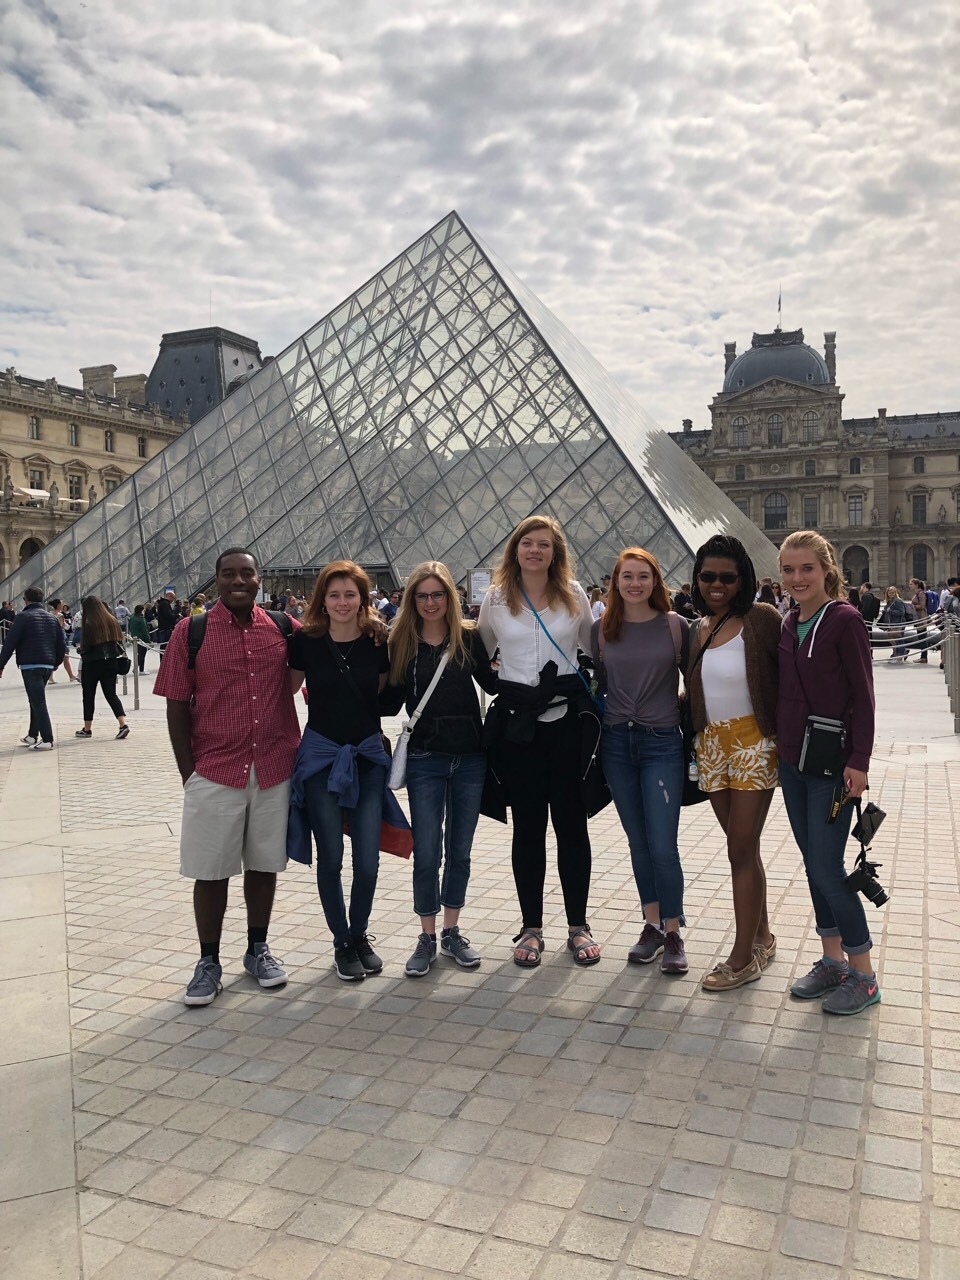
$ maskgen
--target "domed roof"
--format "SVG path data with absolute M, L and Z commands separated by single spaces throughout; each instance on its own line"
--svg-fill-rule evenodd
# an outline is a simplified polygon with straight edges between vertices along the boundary
M 803 341 L 803 329 L 786 332 L 778 329 L 771 334 L 753 334 L 751 347 L 735 359 L 727 371 L 723 386 L 723 392 L 737 392 L 758 384 L 772 377 L 777 377 L 802 384 L 817 385 L 829 385 L 830 379 L 826 364 L 822 356 Z

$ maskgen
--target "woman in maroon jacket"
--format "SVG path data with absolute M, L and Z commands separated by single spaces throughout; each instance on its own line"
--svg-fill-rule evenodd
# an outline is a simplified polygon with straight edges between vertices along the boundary
M 785 620 L 779 650 L 780 671 L 777 724 L 781 785 L 791 827 L 803 857 L 824 956 L 790 988 L 794 996 L 808 1000 L 823 997 L 824 1012 L 853 1015 L 881 999 L 870 956 L 872 943 L 861 897 L 845 884 L 844 850 L 850 830 L 853 806 L 845 803 L 835 823 L 827 822 L 837 780 L 803 774 L 798 768 L 807 719 L 811 714 L 844 721 L 846 733 L 846 757 L 843 779 L 848 799 L 859 798 L 865 790 L 874 734 L 874 699 L 870 643 L 859 611 L 846 601 L 842 578 L 832 546 L 818 532 L 802 531 L 789 535 L 779 551 L 783 585 L 798 603 Z

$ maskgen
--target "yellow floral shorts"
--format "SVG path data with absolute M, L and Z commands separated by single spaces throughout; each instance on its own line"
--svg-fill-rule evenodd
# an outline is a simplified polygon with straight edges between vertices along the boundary
M 762 791 L 778 786 L 778 756 L 774 739 L 764 737 L 753 715 L 708 724 L 704 730 L 696 735 L 694 747 L 699 774 L 700 789 L 709 793 L 725 790 Z

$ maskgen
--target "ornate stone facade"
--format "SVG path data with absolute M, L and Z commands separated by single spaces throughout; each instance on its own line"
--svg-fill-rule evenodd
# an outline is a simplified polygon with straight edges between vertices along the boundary
M 836 334 L 826 332 L 823 357 L 804 343 L 802 330 L 786 333 L 778 329 L 772 334 L 755 334 L 750 348 L 737 358 L 735 344 L 726 344 L 724 385 L 710 406 L 712 429 L 694 431 L 689 418 L 672 437 L 778 546 L 790 530 L 817 527 L 835 546 L 849 582 L 905 586 L 912 576 L 937 585 L 960 573 L 960 412 L 891 416 L 881 407 L 874 418 L 842 419 L 843 394 L 836 383 Z
M 142 403 L 147 380 L 143 374 L 117 379 L 115 365 L 82 369 L 83 389 L 61 386 L 52 378 L 42 381 L 23 377 L 12 368 L 0 373 L 0 580 L 49 542 L 93 504 L 105 496 L 179 434 L 189 423 Z

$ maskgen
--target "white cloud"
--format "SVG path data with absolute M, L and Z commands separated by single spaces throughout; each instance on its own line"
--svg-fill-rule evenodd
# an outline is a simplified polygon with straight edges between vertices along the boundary
M 245 0 L 214 8 L 174 0 L 160 7 L 136 0 L 12 0 L 0 20 L 0 361 L 31 375 L 75 382 L 79 366 L 113 361 L 123 372 L 150 369 L 162 332 L 205 324 L 212 290 L 214 321 L 256 337 L 265 353 L 278 351 L 454 206 L 664 425 L 675 429 L 684 415 L 702 424 L 723 376 L 723 343 L 772 327 L 782 280 L 785 327 L 802 325 L 815 346 L 825 328 L 838 331 L 838 373 L 850 414 L 954 409 L 960 399 L 956 369 L 960 150 L 947 79 L 960 51 L 950 0 L 908 7 L 879 0 L 717 3 L 706 0 L 603 0 L 587 9 L 576 0 L 417 1 L 404 7 L 281 0 L 270 8 Z

